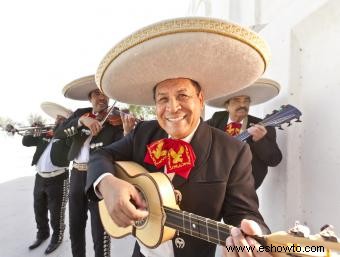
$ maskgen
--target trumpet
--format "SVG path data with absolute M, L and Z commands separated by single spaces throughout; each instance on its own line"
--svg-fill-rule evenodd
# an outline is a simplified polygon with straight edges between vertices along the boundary
M 51 133 L 51 131 L 55 128 L 55 124 L 48 124 L 41 126 L 27 126 L 16 128 L 13 125 L 9 124 L 6 127 L 6 131 L 13 134 L 13 135 L 16 133 L 22 136 L 32 135 L 37 137 L 43 134 Z

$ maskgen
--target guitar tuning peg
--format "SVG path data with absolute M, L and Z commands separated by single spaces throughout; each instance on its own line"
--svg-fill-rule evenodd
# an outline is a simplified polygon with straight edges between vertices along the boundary
M 276 112 L 280 112 L 277 110 L 273 110 L 272 113 L 273 114 L 278 113 Z
M 298 118 L 294 121 L 297 122 L 303 122 L 299 119 L 301 118 Z
M 284 130 L 281 126 L 280 124 L 278 127 L 279 130 Z
M 299 221 L 295 221 L 295 223 L 294 227 L 288 230 L 288 233 L 295 236 L 302 237 L 309 237 L 310 233 L 310 229 L 306 226 L 301 224 L 300 223 Z
M 320 230 L 321 230 L 320 234 L 325 240 L 333 242 L 339 242 L 339 240 L 334 231 L 334 227 L 331 225 L 327 224 L 323 226 L 322 226 Z
M 289 125 L 287 125 L 288 127 L 292 125 L 291 122 L 286 123 Z

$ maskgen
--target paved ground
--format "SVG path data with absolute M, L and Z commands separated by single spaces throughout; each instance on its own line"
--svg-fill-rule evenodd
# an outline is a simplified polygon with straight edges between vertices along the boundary
M 28 247 L 35 238 L 36 232 L 33 209 L 33 191 L 34 177 L 30 176 L 17 179 L 4 183 L 0 183 L 0 193 L 1 197 L 0 204 L 0 257 L 38 257 L 45 256 L 44 252 L 50 240 L 47 240 L 39 247 L 33 250 L 28 250 Z M 134 239 L 130 237 L 125 237 L 127 238 L 117 240 L 113 239 L 111 241 L 111 256 L 126 257 L 130 257 L 132 252 Z M 68 227 L 65 231 L 65 236 L 62 244 L 56 251 L 48 255 L 51 257 L 72 257 L 69 236 Z M 87 256 L 94 256 L 91 239 L 90 230 L 90 222 L 88 222 L 87 233 Z M 66 216 L 66 221 L 68 220 L 68 216 Z M 67 209 L 65 213 L 69 213 Z
M 36 232 L 33 209 L 33 195 L 34 175 L 28 177 L 24 177 L 0 184 L 0 193 L 1 197 L 0 204 L 0 257 L 40 257 L 45 256 L 44 252 L 50 240 L 46 240 L 41 246 L 33 250 L 28 250 L 28 246 L 32 243 L 35 238 Z M 126 237 L 122 239 L 111 239 L 111 257 L 130 257 L 134 246 L 134 237 Z M 72 257 L 69 237 L 68 224 L 68 208 L 66 211 L 66 221 L 67 225 L 63 242 L 56 251 L 48 255 L 50 257 Z M 94 256 L 92 241 L 90 231 L 90 223 L 88 220 L 87 233 L 87 256 Z M 220 248 L 215 255 L 220 257 Z

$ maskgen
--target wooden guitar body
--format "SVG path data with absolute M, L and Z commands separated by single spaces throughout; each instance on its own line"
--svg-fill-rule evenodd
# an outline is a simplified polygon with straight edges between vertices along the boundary
M 169 207 L 173 209 L 179 209 L 176 200 L 173 187 L 167 176 L 162 173 L 147 173 L 144 168 L 138 164 L 133 162 L 116 162 L 116 171 L 115 176 L 132 184 L 138 189 L 148 205 L 149 216 L 145 220 L 138 222 L 133 226 L 132 225 L 124 228 L 116 225 L 110 217 L 103 200 L 99 202 L 99 209 L 100 215 L 104 228 L 111 237 L 116 238 L 121 238 L 131 234 L 138 238 L 143 244 L 150 248 L 155 248 L 161 243 L 174 237 L 176 230 L 170 227 L 164 226 L 166 218 L 165 212 L 163 206 Z

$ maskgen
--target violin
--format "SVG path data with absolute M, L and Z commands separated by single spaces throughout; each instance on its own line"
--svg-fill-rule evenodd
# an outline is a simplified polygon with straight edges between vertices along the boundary
M 122 114 L 128 114 L 130 113 L 128 109 L 119 110 L 119 108 L 115 107 L 109 109 L 109 111 L 104 111 L 101 113 L 96 117 L 98 121 L 104 122 L 102 123 L 103 125 L 105 121 L 114 126 L 118 125 L 122 125 L 121 113 Z M 136 123 L 137 122 L 143 121 L 141 119 L 135 118 L 136 119 Z
M 120 112 L 118 108 L 112 106 L 108 111 L 104 111 L 98 114 L 96 118 L 96 119 L 100 121 L 102 125 L 106 122 L 114 126 L 122 125 L 122 120 L 120 116 Z
M 83 116 L 93 118 L 99 121 L 100 121 L 101 125 L 104 125 L 106 122 L 111 125 L 114 126 L 122 125 L 122 121 L 120 116 L 120 112 L 118 108 L 113 106 L 106 110 L 105 110 L 101 112 L 97 115 L 96 116 L 90 112 L 84 114 Z
M 86 113 L 82 116 L 93 118 L 99 121 L 102 126 L 107 122 L 113 126 L 116 126 L 123 125 L 123 122 L 121 116 L 123 114 L 129 114 L 129 110 L 127 109 L 126 109 L 122 111 L 113 105 L 107 110 L 101 112 L 97 115 L 94 115 L 92 112 Z M 135 118 L 135 123 L 133 127 L 132 128 L 130 123 L 126 128 L 123 126 L 124 131 L 124 135 L 128 133 L 138 122 L 142 121 L 141 119 Z M 89 135 L 92 133 L 87 129 L 82 129 L 82 132 L 87 135 Z

